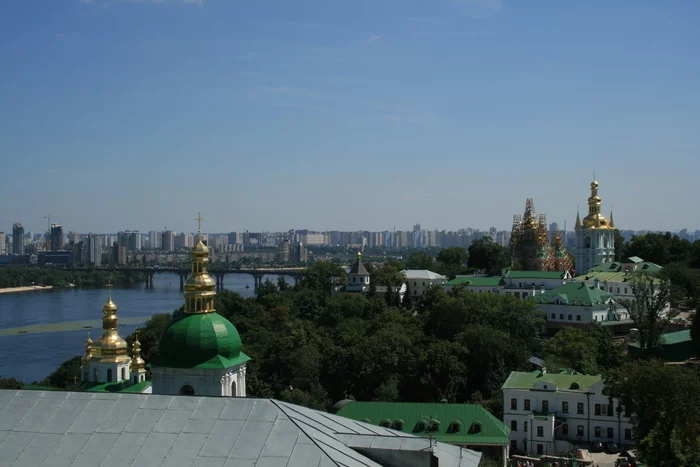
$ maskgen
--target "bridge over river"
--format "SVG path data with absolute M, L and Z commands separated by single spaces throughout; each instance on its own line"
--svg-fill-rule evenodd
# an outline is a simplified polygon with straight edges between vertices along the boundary
M 208 270 L 209 275 L 215 278 L 217 290 L 223 290 L 224 286 L 224 278 L 226 274 L 245 274 L 253 276 L 256 288 L 261 285 L 263 276 L 267 275 L 288 276 L 296 280 L 303 275 L 305 268 L 229 268 L 223 269 L 217 268 L 211 269 Z M 153 288 L 153 276 L 158 273 L 174 273 L 179 275 L 180 281 L 180 289 L 184 290 L 184 283 L 190 272 L 190 268 L 162 267 L 108 267 L 104 268 L 75 268 L 75 270 L 86 271 L 103 271 L 138 272 L 146 275 L 146 288 Z

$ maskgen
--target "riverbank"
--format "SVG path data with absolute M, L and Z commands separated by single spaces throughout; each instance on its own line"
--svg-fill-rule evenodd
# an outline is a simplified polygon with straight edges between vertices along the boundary
M 26 286 L 22 287 L 0 288 L 0 294 L 14 293 L 34 291 L 49 290 L 53 289 L 53 286 Z

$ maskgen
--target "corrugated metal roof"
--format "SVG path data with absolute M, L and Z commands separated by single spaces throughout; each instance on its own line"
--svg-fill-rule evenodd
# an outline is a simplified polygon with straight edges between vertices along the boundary
M 362 453 L 367 450 L 432 453 L 438 458 L 440 467 L 477 467 L 481 454 L 440 443 L 430 446 L 428 440 L 294 405 L 267 399 L 219 398 L 113 393 L 79 393 L 52 391 L 0 390 L 0 465 L 61 467 L 62 466 L 169 467 L 194 466 L 202 467 L 247 466 L 291 467 L 312 466 L 381 466 Z M 359 436 L 362 448 L 354 446 Z

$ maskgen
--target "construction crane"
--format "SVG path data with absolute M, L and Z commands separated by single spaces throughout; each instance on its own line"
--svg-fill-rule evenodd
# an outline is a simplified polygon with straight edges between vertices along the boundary
M 43 218 L 47 219 L 47 224 L 48 230 L 47 228 L 46 245 L 46 251 L 51 251 L 51 230 L 52 220 L 58 219 L 61 217 L 59 216 L 52 216 L 50 213 Z

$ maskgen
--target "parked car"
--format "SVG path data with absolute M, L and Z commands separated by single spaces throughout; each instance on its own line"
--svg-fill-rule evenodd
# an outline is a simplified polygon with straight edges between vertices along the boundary
M 603 452 L 605 448 L 602 442 L 596 441 L 592 441 L 590 447 L 590 452 L 596 452 L 594 453 Z
M 609 442 L 605 443 L 604 449 L 606 453 L 615 454 L 620 452 L 620 448 L 619 447 L 616 443 L 612 442 Z

